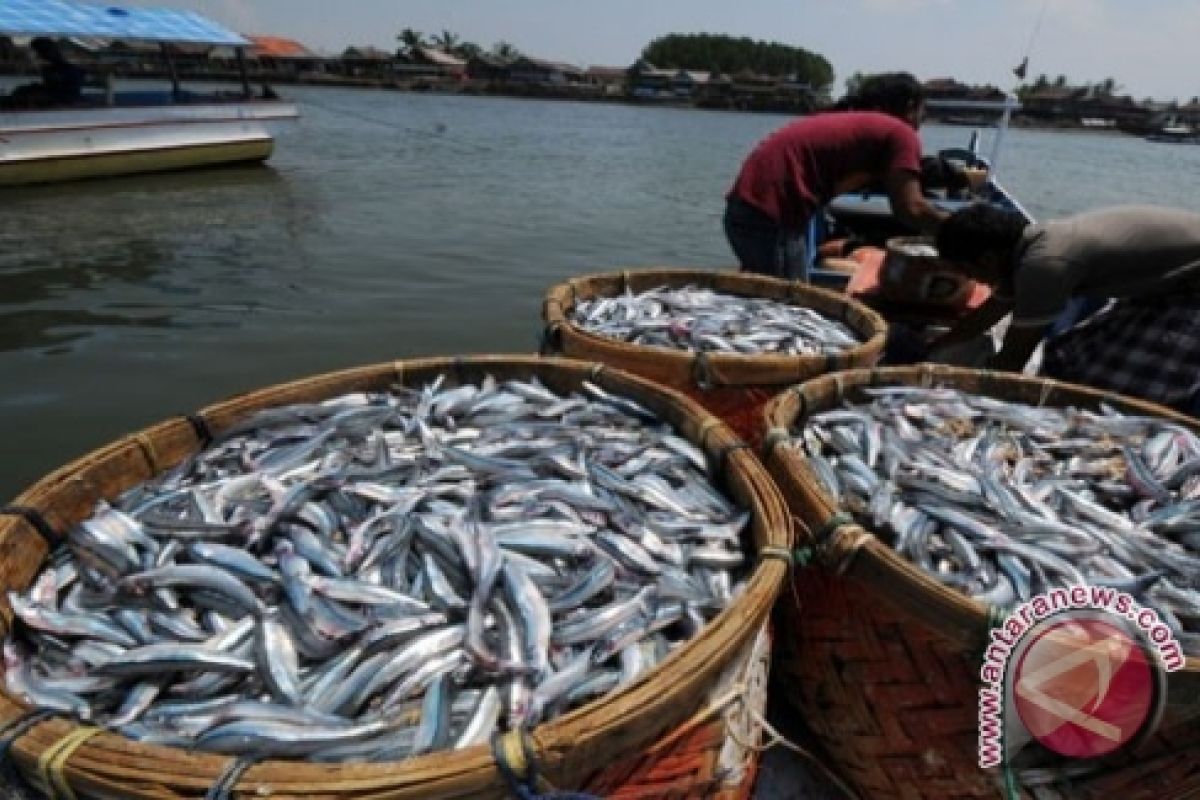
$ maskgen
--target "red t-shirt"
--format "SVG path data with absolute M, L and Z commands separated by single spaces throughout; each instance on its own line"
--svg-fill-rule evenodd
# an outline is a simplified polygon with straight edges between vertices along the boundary
M 907 122 L 880 112 L 830 112 L 800 119 L 781 128 L 759 143 L 747 158 L 733 187 L 726 197 L 737 197 L 765 213 L 784 227 L 800 231 L 813 212 L 840 194 L 862 188 L 896 170 L 920 174 L 921 142 L 916 132 Z

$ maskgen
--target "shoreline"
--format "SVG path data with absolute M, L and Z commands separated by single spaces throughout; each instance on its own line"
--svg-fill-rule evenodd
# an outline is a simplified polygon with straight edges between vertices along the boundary
M 405 80 L 360 76 L 253 73 L 248 77 L 252 88 L 287 86 L 302 86 L 320 88 L 351 88 L 378 91 L 518 99 L 599 102 L 632 106 L 727 112 L 806 115 L 818 110 L 794 103 L 762 101 L 752 105 L 718 98 L 647 98 L 612 92 L 610 87 L 589 84 L 560 86 L 533 84 L 505 84 L 476 80 L 453 80 L 442 78 L 421 78 Z M 1015 114 L 1009 124 L 1012 128 L 1092 135 L 1145 137 L 1152 131 L 1136 131 L 1112 127 L 1092 127 L 1069 119 L 1045 120 Z M 179 81 L 241 85 L 242 81 L 239 75 L 225 71 L 180 70 Z M 113 77 L 120 80 L 171 80 L 167 72 L 113 72 Z M 926 122 L 952 127 L 991 128 L 991 123 L 970 124 L 930 115 Z M 0 69 L 0 77 L 36 80 L 38 75 L 27 72 Z

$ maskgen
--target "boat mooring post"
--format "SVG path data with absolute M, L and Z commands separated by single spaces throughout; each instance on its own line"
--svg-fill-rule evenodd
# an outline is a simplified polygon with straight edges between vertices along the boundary
M 247 62 L 246 63 L 244 48 L 239 47 L 235 49 L 237 62 L 242 83 L 245 97 L 249 99 L 252 95 L 252 91 L 249 80 Z
M 160 49 L 164 56 L 168 72 L 172 85 L 172 94 L 175 99 L 179 99 L 181 92 L 180 80 L 170 47 L 168 43 L 161 43 Z

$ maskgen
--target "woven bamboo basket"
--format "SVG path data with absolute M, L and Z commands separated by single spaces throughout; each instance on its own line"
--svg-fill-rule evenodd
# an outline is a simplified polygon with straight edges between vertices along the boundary
M 882 355 L 886 336 L 884 319 L 864 305 L 845 296 L 799 283 L 738 272 L 655 268 L 582 276 L 550 288 L 543 303 L 544 347 L 567 356 L 605 363 L 638 374 L 687 394 L 722 419 L 744 439 L 753 442 L 758 433 L 761 407 L 775 394 L 790 385 L 828 371 L 874 366 Z M 732 295 L 767 298 L 809 308 L 845 323 L 863 339 L 862 344 L 843 353 L 826 357 L 683 352 L 666 348 L 633 345 L 593 334 L 570 322 L 570 312 L 580 300 L 660 287 L 681 288 L 690 284 Z
M 759 766 L 771 655 L 771 638 L 765 625 L 748 648 L 744 649 L 717 681 L 701 708 L 682 724 L 640 752 L 607 767 L 587 781 L 584 788 L 610 800 L 658 800 L 662 798 L 688 798 L 692 800 L 748 800 L 752 795 Z
M 849 371 L 822 376 L 779 395 L 766 407 L 763 460 L 787 499 L 798 538 L 815 556 L 780 602 L 775 670 L 790 704 L 804 716 L 844 777 L 866 797 L 920 799 L 1022 797 L 1045 798 L 1176 798 L 1200 796 L 1200 658 L 1188 658 L 1182 671 L 1169 673 L 1166 709 L 1156 733 L 1130 750 L 1106 759 L 1084 762 L 1045 757 L 1028 769 L 1017 769 L 1007 789 L 1000 786 L 997 773 L 978 767 L 980 668 L 992 621 L 998 612 L 932 580 L 864 528 L 835 521 L 836 508 L 796 448 L 782 444 L 784 432 L 816 412 L 861 398 L 858 387 L 888 385 L 950 386 L 993 397 L 1035 405 L 1097 407 L 1101 401 L 1130 413 L 1163 416 L 1197 429 L 1197 422 L 1150 404 L 1055 381 L 925 364 L 918 366 Z
M 760 556 L 743 594 L 688 644 L 619 693 L 533 729 L 527 740 L 533 773 L 553 787 L 580 788 L 606 766 L 635 756 L 683 725 L 707 703 L 729 666 L 754 648 L 788 568 L 784 558 L 762 556 L 783 553 L 790 542 L 789 520 L 781 496 L 755 456 L 721 423 L 685 397 L 618 370 L 571 360 L 515 356 L 479 356 L 463 359 L 426 359 L 380 364 L 326 374 L 249 393 L 206 408 L 194 415 L 162 422 L 79 459 L 23 492 L 0 516 L 0 577 L 4 590 L 25 588 L 39 569 L 52 540 L 89 515 L 98 499 L 109 498 L 175 465 L 252 412 L 268 407 L 315 401 L 350 392 L 384 390 L 396 384 L 420 386 L 443 374 L 450 385 L 485 377 L 537 378 L 558 391 L 577 389 L 585 379 L 646 405 L 712 456 L 725 491 L 753 512 L 747 545 Z M 83 728 L 60 717 L 37 721 L 19 701 L 0 693 L 0 743 L 11 743 L 11 761 L 32 787 L 56 797 L 103 798 L 202 798 L 219 781 L 228 781 L 235 760 L 223 756 L 141 744 L 114 733 Z M 385 798 L 423 800 L 506 797 L 510 791 L 489 747 L 482 746 L 389 764 L 318 765 L 299 761 L 264 761 L 244 770 L 229 796 L 289 798 Z M 713 775 L 697 773 L 690 779 L 679 778 L 676 797 L 705 797 Z M 718 738 L 692 748 L 688 758 L 701 759 L 722 746 Z M 12 623 L 12 612 L 5 601 L 0 608 L 5 630 Z

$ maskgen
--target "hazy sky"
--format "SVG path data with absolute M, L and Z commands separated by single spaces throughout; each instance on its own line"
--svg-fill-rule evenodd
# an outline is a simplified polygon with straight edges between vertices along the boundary
M 429 35 L 447 29 L 486 48 L 503 39 L 529 55 L 586 65 L 627 66 L 651 39 L 669 33 L 726 33 L 800 46 L 825 56 L 835 68 L 837 94 L 844 78 L 854 72 L 905 69 L 923 79 L 950 76 L 972 83 L 991 83 L 1010 89 L 1014 80 L 1011 72 L 1030 48 L 1029 77 L 1066 75 L 1073 84 L 1115 78 L 1121 90 L 1138 98 L 1187 99 L 1200 93 L 1197 45 L 1200 41 L 1200 3 L 1195 0 L 739 0 L 607 0 L 601 3 L 572 0 L 176 0 L 131 0 L 132 5 L 169 5 L 197 10 L 246 33 L 270 33 L 298 39 L 315 49 L 336 53 L 353 44 L 394 48 L 396 33 L 408 26 Z

